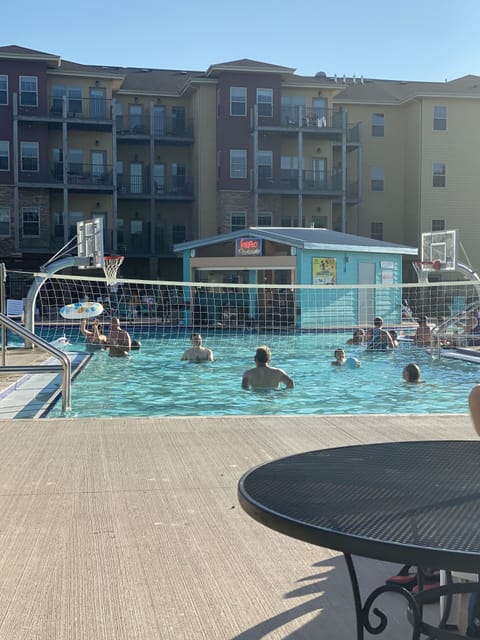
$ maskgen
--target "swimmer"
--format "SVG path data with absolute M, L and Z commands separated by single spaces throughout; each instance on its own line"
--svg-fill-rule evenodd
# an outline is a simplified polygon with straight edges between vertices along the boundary
M 413 363 L 410 363 L 404 367 L 402 374 L 403 379 L 408 383 L 420 383 L 424 382 L 420 379 L 421 372 L 419 366 Z
M 414 343 L 419 346 L 430 346 L 432 341 L 431 329 L 428 323 L 428 319 L 425 315 L 418 320 L 418 326 L 414 338 Z
M 358 328 L 354 330 L 352 338 L 348 339 L 346 343 L 348 345 L 360 345 L 364 344 L 365 338 L 365 332 L 362 328 Z
M 284 370 L 270 366 L 271 356 L 271 352 L 268 346 L 263 345 L 257 348 L 254 358 L 256 366 L 244 372 L 242 379 L 242 387 L 244 390 L 253 389 L 277 389 L 280 383 L 284 384 L 287 388 L 294 388 L 294 382 Z
M 200 334 L 196 333 L 191 335 L 190 341 L 192 346 L 182 354 L 181 361 L 188 361 L 194 362 L 213 361 L 214 357 L 212 350 L 203 346 L 202 343 L 202 338 Z
M 86 337 L 86 347 L 88 352 L 97 351 L 106 348 L 107 344 L 107 336 L 104 334 L 102 325 L 101 325 L 96 318 L 92 324 L 92 330 L 86 329 L 86 319 L 82 319 L 80 323 L 80 332 Z
M 398 347 L 399 346 L 398 335 L 396 331 L 394 330 L 390 330 L 389 332 L 392 339 L 392 340 L 394 347 Z
M 128 356 L 131 346 L 131 338 L 127 331 L 121 329 L 119 320 L 116 316 L 111 319 L 111 330 L 108 339 L 109 355 L 113 357 L 123 357 Z
M 131 350 L 139 350 L 141 347 L 141 342 L 135 339 L 132 339 L 131 342 Z
M 366 348 L 368 350 L 381 350 L 383 351 L 389 348 L 394 348 L 394 344 L 391 336 L 389 332 L 383 328 L 383 319 L 377 316 L 374 320 L 374 328 L 369 330 L 368 340 Z
M 340 348 L 335 350 L 334 354 L 335 360 L 331 362 L 332 367 L 333 366 L 342 366 L 345 364 L 346 360 L 346 355 L 344 350 Z

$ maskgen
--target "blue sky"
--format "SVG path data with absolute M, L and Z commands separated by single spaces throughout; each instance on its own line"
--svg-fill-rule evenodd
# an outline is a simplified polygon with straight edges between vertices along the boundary
M 245 0 L 237 3 L 226 0 L 144 0 L 138 3 L 127 0 L 83 0 L 79 3 L 60 3 L 49 0 L 19 0 L 2 4 L 2 46 L 14 44 L 55 54 L 78 63 L 194 70 L 206 70 L 211 64 L 247 58 L 295 68 L 300 75 L 312 75 L 323 70 L 329 75 L 410 80 L 443 81 L 470 74 L 480 74 L 480 47 L 478 35 L 480 20 L 480 0 L 332 0 L 325 2 L 282 0 Z

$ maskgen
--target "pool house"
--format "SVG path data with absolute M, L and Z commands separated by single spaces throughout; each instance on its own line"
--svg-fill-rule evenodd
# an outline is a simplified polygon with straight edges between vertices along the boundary
M 200 284 L 195 293 L 186 292 L 186 307 L 191 309 L 192 316 L 186 320 L 198 325 L 198 314 L 202 315 L 200 324 L 228 323 L 241 326 L 247 322 L 264 324 L 264 318 L 268 317 L 278 326 L 295 326 L 302 329 L 313 329 L 318 327 L 355 326 L 371 323 L 373 315 L 382 315 L 388 323 L 400 323 L 402 294 L 400 287 L 357 287 L 357 285 L 391 285 L 402 283 L 402 265 L 404 257 L 414 257 L 419 253 L 415 248 L 325 229 L 284 227 L 251 227 L 229 233 L 175 245 L 174 250 L 183 260 L 183 280 Z M 204 285 L 220 283 L 225 287 L 214 289 Z M 195 301 L 187 296 L 198 296 Z M 251 285 L 245 289 L 238 285 Z

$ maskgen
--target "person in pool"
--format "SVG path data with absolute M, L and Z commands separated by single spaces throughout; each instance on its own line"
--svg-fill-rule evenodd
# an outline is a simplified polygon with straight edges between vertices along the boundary
M 192 346 L 187 350 L 183 354 L 181 358 L 182 361 L 186 360 L 187 361 L 195 362 L 212 361 L 214 360 L 214 356 L 212 350 L 203 346 L 202 343 L 202 336 L 198 333 L 192 333 L 190 340 Z
M 254 358 L 255 363 L 255 367 L 244 372 L 242 379 L 242 387 L 244 390 L 255 389 L 277 389 L 281 383 L 288 388 L 294 388 L 294 382 L 290 376 L 282 369 L 270 366 L 271 356 L 271 352 L 268 346 L 264 345 L 257 348 Z
M 349 345 L 360 345 L 364 344 L 365 338 L 365 332 L 362 328 L 358 328 L 356 329 L 355 329 L 351 338 L 347 340 L 346 344 Z
M 404 368 L 402 374 L 403 379 L 408 383 L 420 383 L 424 382 L 420 379 L 421 374 L 420 367 L 414 363 L 408 363 Z
M 343 366 L 346 362 L 346 355 L 344 350 L 340 348 L 339 348 L 335 350 L 334 354 L 335 360 L 331 362 L 332 367 L 333 366 Z
M 368 350 L 383 351 L 390 348 L 394 348 L 394 344 L 391 336 L 389 332 L 383 328 L 383 319 L 380 317 L 375 317 L 374 322 L 374 326 L 367 334 L 367 342 L 366 349 Z
M 128 356 L 131 348 L 131 338 L 127 331 L 121 328 L 119 318 L 113 317 L 111 320 L 111 329 L 108 337 L 109 355 L 113 357 L 124 357 Z
M 106 347 L 107 340 L 107 336 L 104 334 L 102 325 L 95 319 L 92 324 L 92 330 L 87 329 L 86 324 L 86 319 L 82 319 L 80 323 L 80 332 L 86 337 L 87 350 L 90 351 L 98 350 Z

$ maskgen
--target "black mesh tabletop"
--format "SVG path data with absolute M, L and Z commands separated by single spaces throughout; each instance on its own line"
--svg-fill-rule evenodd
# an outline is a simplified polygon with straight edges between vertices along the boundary
M 239 501 L 249 515 L 271 528 L 296 538 L 348 553 L 385 560 L 448 569 L 480 573 L 480 441 L 417 441 L 354 446 L 307 452 L 270 462 L 247 472 L 239 481 Z

